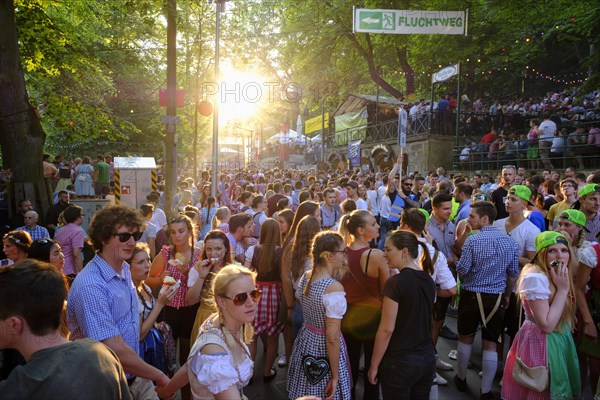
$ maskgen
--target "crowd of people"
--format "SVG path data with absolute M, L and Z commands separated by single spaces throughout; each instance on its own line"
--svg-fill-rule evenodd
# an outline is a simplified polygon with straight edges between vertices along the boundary
M 600 372 L 599 315 L 596 307 L 600 285 L 596 274 L 600 252 L 600 170 L 586 176 L 572 169 L 537 172 L 505 164 L 496 182 L 486 175 L 448 177 L 442 167 L 427 174 L 401 174 L 400 158 L 391 171 L 376 173 L 362 171 L 309 173 L 297 170 L 247 171 L 220 174 L 215 194 L 207 177 L 181 179 L 171 205 L 164 204 L 163 192 L 151 192 L 139 210 L 115 204 L 95 213 L 86 232 L 81 227 L 84 210 L 69 203 L 69 192 L 60 190 L 42 228 L 29 200 L 21 198 L 11 231 L 3 236 L 4 258 L 0 270 L 0 346 L 2 350 L 0 390 L 11 398 L 38 397 L 59 386 L 69 386 L 64 398 L 95 398 L 172 399 L 179 390 L 183 399 L 242 399 L 244 386 L 251 385 L 256 375 L 268 384 L 280 373 L 287 373 L 288 398 L 356 399 L 357 382 L 363 380 L 363 399 L 437 399 L 437 385 L 449 384 L 440 372 L 457 369 L 452 382 L 460 392 L 468 390 L 466 378 L 476 333 L 482 334 L 480 398 L 493 399 L 492 387 L 496 377 L 501 378 L 503 399 L 579 398 L 586 387 L 596 394 Z M 435 350 L 439 336 L 456 339 L 455 366 Z M 521 370 L 541 368 L 546 380 L 523 380 Z M 457 313 L 457 333 L 443 324 L 448 313 Z M 82 369 L 91 385 L 70 386 Z M 261 372 L 253 367 L 262 342 L 264 362 Z
M 55 193 L 62 191 L 67 191 L 71 195 L 75 195 L 79 198 L 85 199 L 96 198 L 104 198 L 111 192 L 112 184 L 114 181 L 114 164 L 112 156 L 97 155 L 93 162 L 90 156 L 78 157 L 70 162 L 64 160 L 63 156 L 59 154 L 55 156 L 51 163 L 49 154 L 43 154 L 43 171 L 44 177 L 50 181 Z

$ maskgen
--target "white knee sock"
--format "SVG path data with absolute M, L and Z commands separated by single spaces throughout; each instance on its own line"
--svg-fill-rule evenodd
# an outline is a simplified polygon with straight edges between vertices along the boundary
M 438 386 L 437 384 L 433 384 L 431 387 L 430 395 L 429 396 L 429 400 L 438 400 Z
M 463 343 L 459 341 L 457 348 L 457 374 L 460 379 L 465 380 L 467 371 L 471 355 L 472 349 L 472 345 Z
M 491 391 L 492 386 L 495 375 L 497 370 L 498 362 L 498 356 L 496 351 L 482 350 L 482 373 L 481 394 L 486 393 Z

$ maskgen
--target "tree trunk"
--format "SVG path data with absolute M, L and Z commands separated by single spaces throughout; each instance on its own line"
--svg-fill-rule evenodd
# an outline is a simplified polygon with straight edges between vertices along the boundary
M 415 77 L 414 72 L 408 61 L 407 52 L 407 48 L 397 48 L 397 55 L 398 59 L 401 69 L 405 72 L 406 80 L 406 92 L 407 96 L 415 92 Z
M 381 77 L 378 66 L 375 65 L 374 55 L 369 33 L 367 33 L 365 37 L 367 48 L 365 49 L 359 42 L 356 36 L 352 33 L 344 34 L 352 43 L 367 63 L 370 76 L 373 82 L 378 84 L 384 90 L 390 94 L 395 98 L 399 99 L 403 99 L 404 96 L 402 92 L 391 85 L 391 84 Z
M 52 191 L 49 183 L 43 177 L 42 159 L 45 136 L 38 113 L 30 103 L 25 84 L 23 69 L 20 62 L 14 4 L 12 0 L 0 0 L 0 72 L 0 142 L 3 158 L 3 167 L 12 169 L 13 174 L 8 194 L 9 200 L 9 209 L 13 212 L 18 201 L 25 198 L 30 199 L 42 220 L 52 201 Z

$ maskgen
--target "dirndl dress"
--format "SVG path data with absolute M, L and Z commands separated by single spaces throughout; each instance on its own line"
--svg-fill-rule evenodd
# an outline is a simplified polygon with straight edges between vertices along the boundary
M 71 169 L 69 168 L 59 168 L 59 179 L 57 183 L 56 187 L 54 191 L 57 192 L 64 190 L 66 191 L 68 186 L 74 183 L 72 182 L 71 177 Z
M 600 269 L 598 269 L 600 257 L 600 245 L 596 244 L 592 245 L 589 241 L 584 241 L 582 245 L 577 251 L 578 259 L 579 257 L 580 268 L 590 268 L 591 270 L 586 297 L 588 309 L 593 319 L 597 329 L 600 329 Z M 579 324 L 578 329 L 578 340 L 577 347 L 578 351 L 593 357 L 600 358 L 600 343 L 596 340 L 592 340 L 582 333 L 584 332 L 583 317 L 578 319 Z
M 295 399 L 299 397 L 310 395 L 325 398 L 325 388 L 331 377 L 331 373 L 326 344 L 325 326 L 327 315 L 333 318 L 342 318 L 346 308 L 345 293 L 339 292 L 324 294 L 325 290 L 336 281 L 331 276 L 312 281 L 309 295 L 302 295 L 300 300 L 304 317 L 304 323 L 295 340 L 289 364 L 287 388 L 289 399 Z M 338 384 L 333 400 L 351 400 L 352 381 L 345 342 L 340 332 L 339 377 Z M 299 291 L 303 293 L 308 281 L 308 274 L 304 273 L 299 283 Z
M 534 300 L 546 300 L 550 298 L 550 286 L 548 278 L 544 273 L 531 272 L 523 276 L 520 288 L 520 294 L 524 300 L 523 305 L 526 319 L 517 334 L 508 353 L 503 376 L 501 396 L 504 400 L 514 400 L 581 399 L 581 389 L 578 360 L 575 345 L 571 333 L 571 328 L 567 323 L 563 323 L 555 329 L 552 334 L 547 334 L 536 324 L 528 302 Z M 538 392 L 519 385 L 513 378 L 512 374 L 517 355 L 517 348 L 519 357 L 527 366 L 532 367 L 548 365 L 550 377 L 549 387 L 544 392 Z
M 91 165 L 87 164 L 81 164 L 76 167 L 75 190 L 78 196 L 95 196 L 95 191 L 93 185 L 93 180 L 92 176 L 94 169 Z
M 277 281 L 261 282 L 263 281 L 256 281 L 257 288 L 262 290 L 262 296 L 258 304 L 258 307 L 255 319 L 253 324 L 255 332 L 257 335 L 265 333 L 271 336 L 281 333 L 284 329 L 285 325 L 278 321 L 278 316 L 281 303 L 282 291 L 281 282 Z

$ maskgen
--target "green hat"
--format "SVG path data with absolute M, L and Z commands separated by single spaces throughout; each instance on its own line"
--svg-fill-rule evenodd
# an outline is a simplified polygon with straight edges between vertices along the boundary
M 430 219 L 430 215 L 428 211 L 422 208 L 419 208 L 419 212 L 420 210 L 424 215 L 426 220 L 426 224 Z
M 564 211 L 559 215 L 559 218 L 563 218 L 575 223 L 576 224 L 585 228 L 586 222 L 586 217 L 584 213 L 578 210 L 574 209 L 568 209 Z
M 529 205 L 534 205 L 530 202 L 531 194 L 532 194 L 530 189 L 526 186 L 522 185 L 516 185 L 512 187 L 509 190 L 508 194 L 510 195 L 514 195 L 526 201 Z
M 538 252 L 545 248 L 554 244 L 562 243 L 568 246 L 568 242 L 566 238 L 562 233 L 554 231 L 546 231 L 541 233 L 537 236 L 535 240 L 536 252 Z
M 592 183 L 591 184 L 587 184 L 582 187 L 578 192 L 578 198 L 582 198 L 589 194 L 596 192 L 600 192 L 600 185 Z

